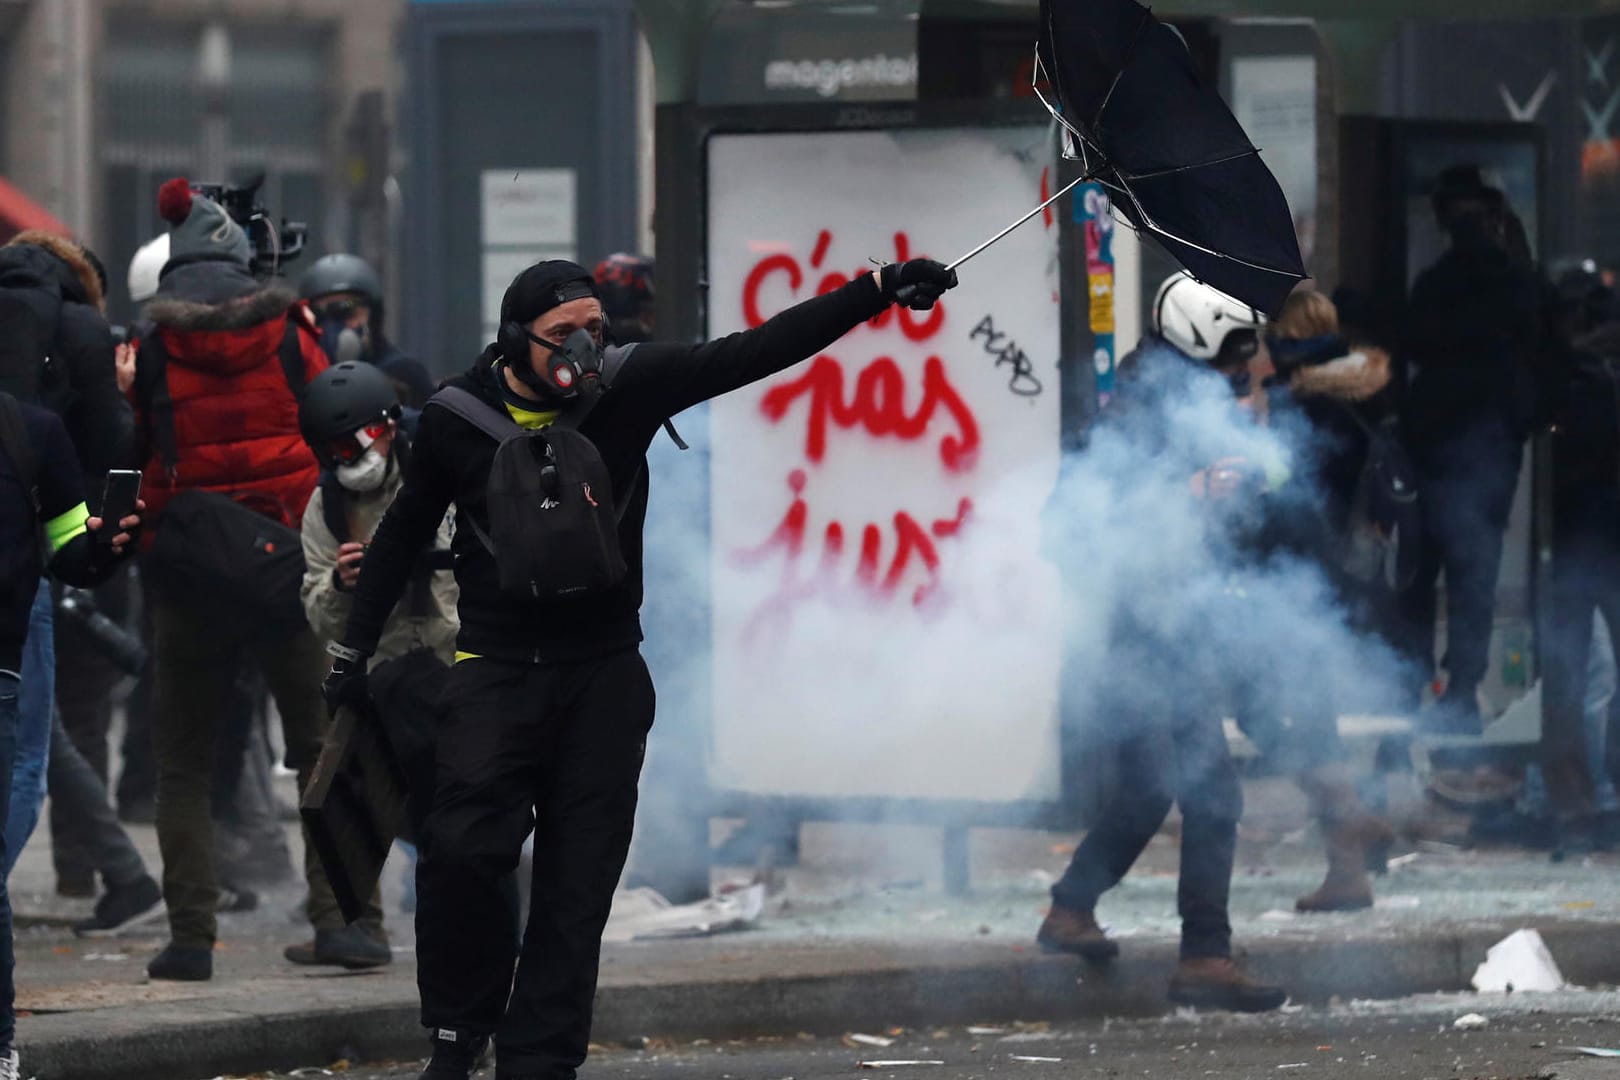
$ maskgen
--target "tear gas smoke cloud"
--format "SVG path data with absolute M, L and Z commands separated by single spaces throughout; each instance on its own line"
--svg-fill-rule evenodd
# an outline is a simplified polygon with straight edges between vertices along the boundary
M 1165 670 L 1184 673 L 1174 682 L 1203 696 L 1194 706 L 1230 714 L 1238 685 L 1259 686 L 1279 708 L 1299 712 L 1316 705 L 1343 712 L 1397 708 L 1404 674 L 1393 653 L 1372 635 L 1356 631 L 1321 569 L 1300 554 L 1255 552 L 1230 540 L 1272 495 L 1241 495 L 1220 507 L 1189 497 L 1189 475 L 1226 457 L 1303 474 L 1305 457 L 1320 448 L 1256 425 L 1236 409 L 1223 381 L 1205 377 L 1165 396 L 1160 424 L 1098 424 L 1086 449 L 1066 458 L 1039 532 L 1027 514 L 1030 490 L 1053 491 L 1050 464 L 984 480 L 960 543 L 941 548 L 943 592 L 937 603 L 880 608 L 830 602 L 803 606 L 758 647 L 790 647 L 824 673 L 815 730 L 770 730 L 770 739 L 839 746 L 838 758 L 848 770 L 881 769 L 898 793 L 911 794 L 984 770 L 989 755 L 1035 790 L 1057 775 L 1058 745 L 1023 746 L 1004 735 L 1014 714 L 1051 707 L 1055 687 L 1042 685 L 1063 658 L 1064 722 L 1114 737 L 1161 716 L 1167 704 Z M 681 422 L 697 451 L 683 456 L 655 449 L 647 545 L 646 649 L 659 687 L 659 716 L 649 754 L 649 784 L 640 828 L 702 788 L 707 748 L 689 734 L 707 707 L 708 624 L 700 612 L 709 576 L 705 423 L 689 414 Z M 1137 663 L 1119 649 L 1121 627 L 1165 653 L 1154 663 Z M 965 639 L 983 661 L 971 673 L 942 667 L 939 657 L 959 656 Z M 965 687 L 970 681 L 987 692 L 951 694 L 946 708 L 928 686 Z M 896 635 L 893 620 L 917 620 L 921 634 Z M 669 800 L 651 789 L 674 782 L 688 793 Z M 927 678 L 885 678 L 899 664 Z M 762 698 L 759 723 L 769 731 L 771 702 Z

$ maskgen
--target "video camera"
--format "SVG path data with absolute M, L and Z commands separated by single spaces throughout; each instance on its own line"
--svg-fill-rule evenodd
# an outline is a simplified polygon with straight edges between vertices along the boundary
M 252 248 L 251 271 L 257 276 L 270 276 L 276 274 L 282 264 L 297 259 L 304 249 L 308 228 L 306 223 L 282 219 L 278 227 L 259 198 L 259 191 L 265 181 L 264 173 L 241 185 L 192 183 L 193 191 L 217 203 L 245 232 Z

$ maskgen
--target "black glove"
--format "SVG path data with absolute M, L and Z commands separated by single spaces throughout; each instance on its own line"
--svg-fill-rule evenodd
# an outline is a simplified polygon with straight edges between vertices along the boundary
M 335 719 L 338 710 L 344 707 L 361 708 L 367 705 L 370 699 L 365 656 L 360 656 L 357 660 L 335 655 L 331 669 L 322 685 L 322 694 L 327 706 L 329 716 Z
M 953 288 L 959 283 L 955 271 L 932 259 L 914 259 L 903 263 L 890 263 L 881 268 L 879 282 L 882 293 L 892 301 L 914 310 L 929 310 L 946 290 Z

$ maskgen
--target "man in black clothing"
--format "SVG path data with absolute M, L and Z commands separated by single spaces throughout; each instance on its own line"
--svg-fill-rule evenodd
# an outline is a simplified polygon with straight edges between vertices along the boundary
M 953 272 L 928 259 L 892 265 L 785 311 L 753 330 L 701 345 L 646 343 L 601 355 L 602 311 L 590 273 L 572 262 L 544 261 L 520 273 L 502 298 L 502 334 L 468 372 L 448 383 L 533 430 L 588 407 L 576 430 L 593 444 L 606 466 L 619 522 L 617 541 L 628 569 L 618 583 L 581 596 L 547 601 L 503 591 L 496 558 L 478 535 L 492 530 L 486 492 L 498 444 L 473 423 L 443 407 L 425 409 L 401 490 L 373 537 L 326 692 L 334 709 L 364 696 L 364 667 L 388 616 L 451 501 L 458 507 L 454 546 L 461 626 L 456 664 L 444 694 L 435 788 L 418 875 L 418 973 L 423 1023 L 433 1031 L 434 1055 L 424 1078 L 467 1078 L 489 1036 L 496 1036 L 502 1080 L 569 1080 L 586 1057 L 602 930 L 629 845 L 645 739 L 653 718 L 654 690 L 639 652 L 643 525 L 647 503 L 646 451 L 664 421 L 688 407 L 771 375 L 815 354 L 895 302 L 926 309 L 957 281 Z M 512 934 L 500 880 L 512 871 L 530 828 L 536 832 L 531 910 L 514 981 Z M 598 392 L 587 374 L 605 362 Z
M 1408 308 L 1407 360 L 1416 367 L 1403 412 L 1403 429 L 1419 478 L 1424 517 L 1423 564 L 1415 585 L 1402 600 L 1409 649 L 1424 672 L 1433 668 L 1437 576 L 1445 571 L 1447 604 L 1446 688 L 1427 724 L 1438 731 L 1478 735 L 1482 722 L 1475 695 L 1488 670 L 1497 579 L 1525 441 L 1533 415 L 1532 365 L 1540 342 L 1542 292 L 1528 252 L 1516 242 L 1504 193 L 1484 183 L 1476 166 L 1447 168 L 1432 199 L 1438 222 L 1451 238 L 1451 248 L 1415 280 Z

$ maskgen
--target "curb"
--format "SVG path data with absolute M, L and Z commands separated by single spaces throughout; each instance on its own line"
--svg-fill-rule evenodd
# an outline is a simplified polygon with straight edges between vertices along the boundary
M 769 961 L 772 948 L 761 948 L 760 971 L 692 977 L 651 977 L 637 970 L 633 952 L 613 964 L 598 991 L 594 1041 L 615 1044 L 645 1036 L 726 1038 L 973 1023 L 1162 1015 L 1166 1010 L 1164 992 L 1177 958 L 1174 943 L 1126 943 L 1124 957 L 1107 971 L 1090 970 L 1074 958 L 1015 952 L 1003 946 L 957 946 L 943 952 L 916 946 L 845 950 L 814 974 L 775 974 L 793 965 Z M 25 1070 L 41 1080 L 184 1080 L 227 1073 L 328 1064 L 336 1059 L 393 1060 L 420 1058 L 427 1051 L 414 1000 L 398 993 L 399 987 L 332 979 L 289 1002 L 211 999 L 26 1017 L 18 1025 Z M 1289 987 L 1296 1001 L 1309 1003 L 1463 990 L 1488 947 L 1520 926 L 1505 924 L 1416 937 L 1393 934 L 1351 941 L 1268 940 L 1243 954 L 1251 971 Z M 1538 927 L 1569 982 L 1586 986 L 1620 982 L 1620 924 L 1556 923 Z M 750 951 L 742 939 L 732 938 L 729 948 L 740 957 Z

